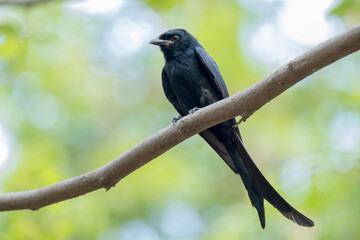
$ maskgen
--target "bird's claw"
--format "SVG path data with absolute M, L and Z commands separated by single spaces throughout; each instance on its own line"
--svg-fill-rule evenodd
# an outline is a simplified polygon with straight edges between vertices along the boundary
M 175 117 L 172 119 L 172 123 L 174 126 L 176 122 L 182 118 L 182 116 L 177 116 L 179 117 Z
M 192 114 L 200 109 L 201 108 L 195 107 L 191 109 L 187 112 L 190 114 Z

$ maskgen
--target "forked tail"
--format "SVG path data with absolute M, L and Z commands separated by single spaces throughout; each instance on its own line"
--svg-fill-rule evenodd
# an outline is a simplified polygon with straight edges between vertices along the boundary
M 262 227 L 265 228 L 265 221 L 263 199 L 264 198 L 272 205 L 277 209 L 287 218 L 291 220 L 301 226 L 308 227 L 314 226 L 314 222 L 299 212 L 283 199 L 280 195 L 270 184 L 262 174 L 250 157 L 242 143 L 239 137 L 239 141 L 237 141 L 237 149 L 241 159 L 240 160 L 241 162 L 235 164 L 238 170 L 247 190 L 251 201 L 253 206 L 257 209 Z M 249 177 L 243 176 L 244 171 L 247 172 Z M 235 158 L 234 162 L 238 162 Z

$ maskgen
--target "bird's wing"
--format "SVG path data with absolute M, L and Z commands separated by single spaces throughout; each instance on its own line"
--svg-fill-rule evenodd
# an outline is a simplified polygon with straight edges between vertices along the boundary
M 215 62 L 207 52 L 201 47 L 195 47 L 195 52 L 198 58 L 208 73 L 211 80 L 216 90 L 218 95 L 221 99 L 229 97 L 229 94 L 224 80 L 216 63 Z M 236 127 L 235 126 L 235 130 L 240 138 L 241 140 L 241 135 L 238 128 Z M 235 119 L 231 119 L 230 121 L 234 126 L 236 122 Z
M 187 112 L 181 108 L 181 107 L 176 97 L 171 88 L 168 78 L 167 74 L 164 68 L 163 67 L 162 74 L 162 83 L 164 92 L 166 96 L 169 101 L 174 107 L 178 112 L 179 114 L 183 116 L 187 115 Z
M 214 85 L 219 97 L 222 99 L 230 96 L 229 95 L 229 94 L 224 81 L 217 65 L 215 62 L 205 50 L 201 47 L 195 47 L 195 52 L 197 56 L 210 76 L 210 78 L 212 81 L 213 85 Z

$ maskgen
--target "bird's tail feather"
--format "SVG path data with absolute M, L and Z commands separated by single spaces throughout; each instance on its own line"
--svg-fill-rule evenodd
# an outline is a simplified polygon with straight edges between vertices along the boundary
M 314 226 L 314 222 L 299 212 L 283 199 L 280 195 L 271 185 L 262 174 L 250 157 L 242 143 L 239 136 L 239 141 L 237 141 L 237 148 L 241 159 L 244 166 L 247 170 L 249 174 L 253 187 L 251 188 L 246 187 L 248 191 L 249 196 L 253 206 L 257 209 L 262 227 L 265 228 L 265 218 L 264 213 L 263 198 L 264 198 L 277 209 L 287 218 L 291 220 L 301 226 L 308 227 Z
M 265 217 L 264 202 L 264 198 L 252 187 L 249 189 L 247 189 L 250 200 L 252 204 L 256 209 L 257 210 L 260 222 L 263 229 L 265 228 Z
M 285 217 L 291 220 L 301 226 L 307 227 L 311 227 L 314 226 L 314 222 L 310 219 L 305 216 L 296 210 L 297 209 L 292 208 L 289 212 L 280 211 Z
M 241 158 L 238 154 L 233 152 L 232 154 L 234 163 L 239 174 L 244 184 L 249 196 L 252 206 L 257 210 L 259 218 L 262 228 L 265 228 L 265 221 L 264 202 L 264 197 L 258 192 L 257 188 L 252 179 L 252 177 L 244 164 L 244 163 Z

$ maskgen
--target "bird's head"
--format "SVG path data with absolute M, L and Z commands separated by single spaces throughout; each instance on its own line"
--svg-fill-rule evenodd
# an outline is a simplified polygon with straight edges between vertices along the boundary
M 189 33 L 186 30 L 182 29 L 174 29 L 166 32 L 162 34 L 157 38 L 154 39 L 150 41 L 150 44 L 156 45 L 160 46 L 161 51 L 164 53 L 165 58 L 169 58 L 178 56 L 184 52 L 189 48 L 193 46 L 197 46 L 199 44 L 195 38 Z

